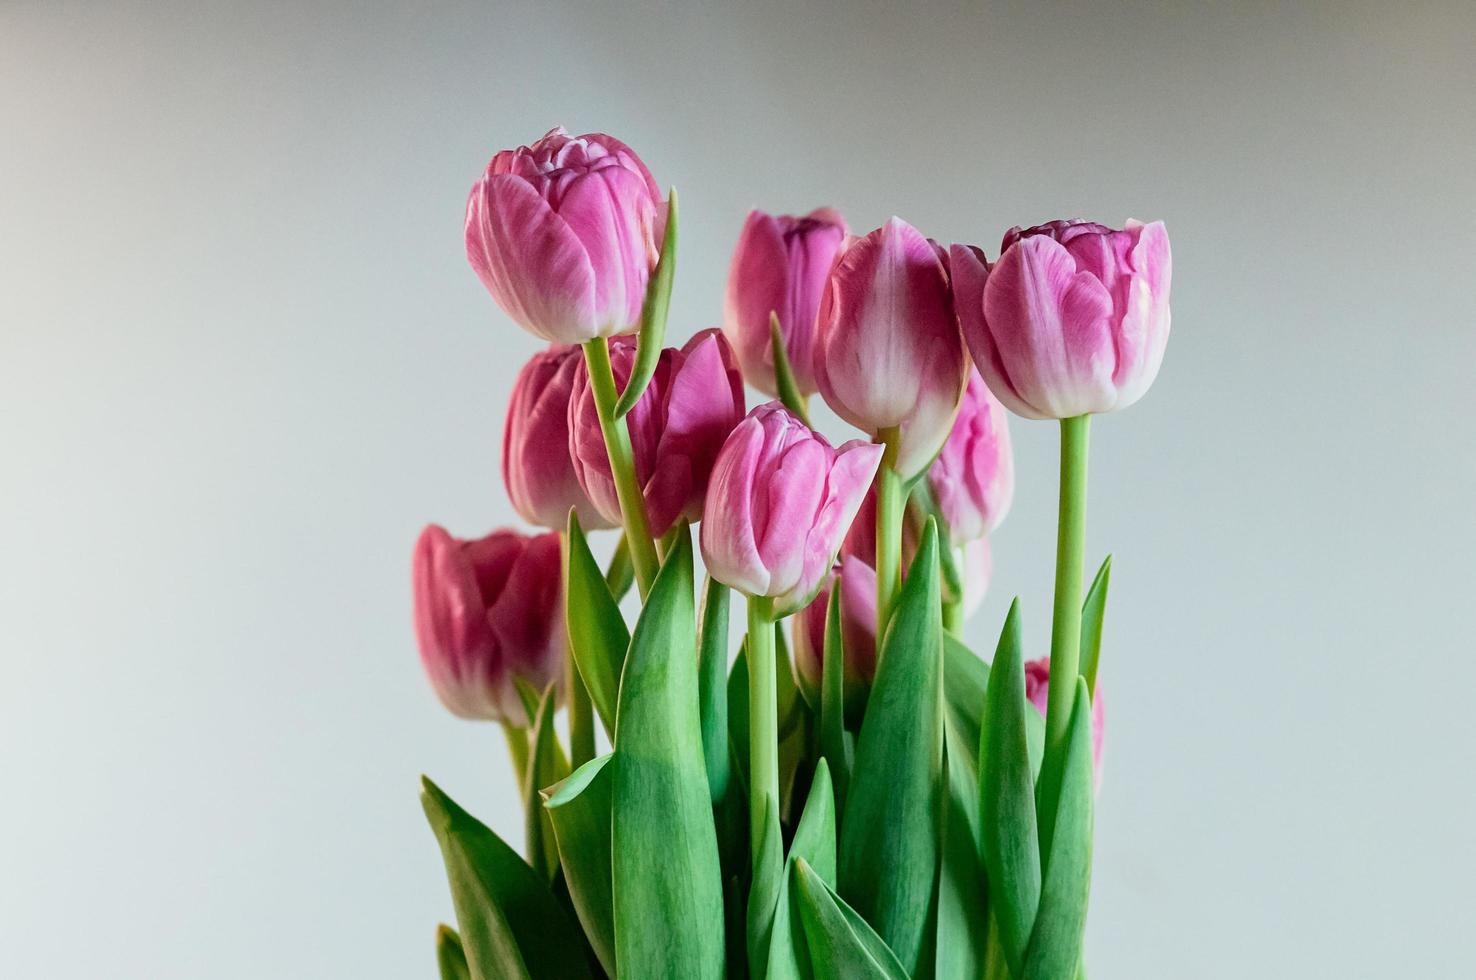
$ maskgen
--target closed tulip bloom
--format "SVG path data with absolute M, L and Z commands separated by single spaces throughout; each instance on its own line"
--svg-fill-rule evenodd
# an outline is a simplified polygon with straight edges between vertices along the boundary
M 1008 512 L 1014 492 L 1013 458 L 1005 409 L 976 372 L 971 372 L 965 396 L 951 431 L 940 453 L 928 470 L 929 487 L 950 542 L 956 546 L 984 537 L 997 527 Z
M 517 512 L 530 523 L 557 530 L 565 528 L 570 508 L 577 510 L 582 528 L 588 529 L 615 526 L 589 500 L 579 482 L 570 453 L 569 406 L 573 396 L 573 381 L 583 362 L 581 349 L 573 346 L 554 346 L 535 355 L 517 374 L 505 420 L 502 453 L 502 474 L 509 496 Z
M 939 247 L 905 222 L 893 217 L 882 228 L 848 242 L 832 269 L 817 318 L 815 367 L 819 390 L 830 407 L 845 420 L 874 436 L 882 429 L 900 427 L 897 469 L 905 478 L 919 474 L 935 457 L 949 433 L 967 381 L 967 356 L 953 308 L 945 255 Z
M 497 303 L 519 324 L 537 336 L 559 343 L 577 344 L 596 337 L 632 332 L 638 326 L 644 295 L 664 234 L 665 206 L 653 177 L 633 151 L 617 139 L 598 133 L 573 137 L 558 127 L 533 144 L 497 153 L 470 194 L 466 210 L 465 237 L 468 260 Z
M 532 536 L 501 529 L 477 540 L 459 540 L 432 524 L 420 534 L 413 555 L 414 622 L 422 663 L 438 697 L 448 709 L 461 718 L 500 721 L 523 727 L 529 723 L 513 678 L 521 678 L 539 692 L 562 677 L 567 642 L 562 611 L 559 537 L 552 532 Z
M 1004 236 L 999 260 L 991 265 L 977 247 L 955 245 L 951 252 L 954 294 L 962 327 L 976 364 L 992 391 L 1011 411 L 1031 419 L 1061 419 L 1124 408 L 1143 396 L 1158 372 L 1170 330 L 1171 254 L 1164 224 L 1129 221 L 1122 231 L 1084 221 L 1058 221 L 1024 230 L 1014 228 Z
M 700 520 L 712 469 L 724 441 L 744 416 L 743 382 L 730 346 L 718 330 L 700 331 L 680 349 L 663 350 L 650 384 L 627 416 L 637 480 L 642 488 L 651 533 L 659 537 L 680 519 Z M 578 481 L 596 508 L 612 523 L 620 523 L 620 506 L 586 368 L 581 361 L 575 376 L 569 412 L 569 449 Z M 633 369 L 636 351 L 635 338 L 619 338 L 611 343 L 610 355 L 617 386 L 623 388 Z
M 874 679 L 876 664 L 876 573 L 869 564 L 853 556 L 843 555 L 838 568 L 827 576 L 815 598 L 795 616 L 793 631 L 793 659 L 795 678 L 809 705 L 819 706 L 822 677 L 824 636 L 831 592 L 838 580 L 841 588 L 840 616 L 843 653 L 843 695 L 848 715 L 864 706 L 865 693 Z
M 846 238 L 847 226 L 838 211 L 823 207 L 801 217 L 787 215 L 773 216 L 757 210 L 750 212 L 732 258 L 728 280 L 723 331 L 735 350 L 746 381 L 769 396 L 778 396 L 770 326 L 771 313 L 777 314 L 787 356 L 800 394 L 807 396 L 817 391 L 813 365 L 813 341 L 816 315 L 833 260 Z
M 854 440 L 836 449 L 775 401 L 755 408 L 728 436 L 714 467 L 700 534 L 702 553 L 709 572 L 721 582 L 748 595 L 774 598 L 774 616 L 784 616 L 806 605 L 819 588 L 864 497 L 880 461 L 882 447 Z
M 1046 657 L 1025 663 L 1026 694 L 1028 699 L 1044 718 L 1047 713 L 1050 657 Z M 1105 719 L 1100 687 L 1092 697 L 1091 731 L 1093 751 L 1093 765 L 1094 785 L 1100 783 L 1100 771 L 1103 748 Z

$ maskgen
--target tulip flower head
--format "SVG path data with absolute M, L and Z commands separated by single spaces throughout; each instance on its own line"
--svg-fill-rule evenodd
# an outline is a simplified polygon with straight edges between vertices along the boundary
M 819 707 L 826 619 L 832 590 L 838 581 L 841 589 L 840 613 L 843 654 L 843 697 L 848 715 L 856 713 L 864 706 L 865 694 L 875 676 L 876 662 L 877 592 L 875 571 L 870 565 L 854 556 L 842 555 L 838 568 L 827 576 L 815 598 L 795 615 L 793 631 L 793 662 L 796 681 L 809 704 Z
M 786 616 L 807 604 L 822 584 L 880 462 L 882 447 L 854 440 L 835 449 L 776 401 L 755 408 L 728 436 L 714 467 L 699 537 L 704 560 L 712 577 L 748 595 L 774 598 L 774 616 Z
M 1143 395 L 1159 371 L 1170 329 L 1171 253 L 1164 224 L 1129 221 L 1122 231 L 1083 221 L 1058 221 L 1028 229 L 1014 228 L 1004 236 L 999 260 L 991 265 L 977 247 L 954 245 L 951 252 L 954 295 L 962 328 L 978 368 L 992 391 L 1011 411 L 1032 419 L 1061 419 L 1125 408 Z
M 581 525 L 585 530 L 614 526 L 617 522 L 606 518 L 590 501 L 581 487 L 570 452 L 569 411 L 575 378 L 584 361 L 579 347 L 560 345 L 538 353 L 518 372 L 505 419 L 502 452 L 502 476 L 512 503 L 520 515 L 530 523 L 555 530 L 564 529 L 571 508 L 577 510 Z
M 461 718 L 503 721 L 524 728 L 529 722 L 513 678 L 520 678 L 539 691 L 562 678 L 567 643 L 563 617 L 559 540 L 554 532 L 530 536 L 503 529 L 476 540 L 455 539 L 439 526 L 430 525 L 420 534 L 413 556 L 414 622 L 422 663 L 438 697 L 448 709 Z
M 642 488 L 651 534 L 662 536 L 680 519 L 700 520 L 713 466 L 722 445 L 744 414 L 743 382 L 730 346 L 717 329 L 700 331 L 680 349 L 664 349 L 648 387 L 627 416 L 636 474 Z M 580 485 L 599 512 L 612 524 L 620 523 L 621 510 L 586 366 L 581 361 L 575 373 L 571 398 L 567 407 L 569 423 L 569 453 Z M 611 342 L 610 355 L 617 386 L 624 388 L 635 364 L 636 340 L 621 337 Z
M 574 137 L 557 127 L 532 145 L 497 153 L 469 195 L 465 224 L 465 242 L 469 262 L 492 296 L 508 315 L 536 336 L 558 343 L 577 344 L 593 338 L 631 332 L 638 326 L 646 288 L 664 236 L 665 211 L 662 197 L 650 172 L 630 148 L 610 136 L 596 133 Z
M 947 440 L 928 472 L 928 485 L 950 542 L 956 546 L 984 537 L 999 525 L 1007 513 L 1013 498 L 1014 482 L 1013 458 L 1005 409 L 975 370 L 970 376 L 964 399 Z
M 920 473 L 931 462 L 947 438 L 964 391 L 968 360 L 951 299 L 945 253 L 933 242 L 896 217 L 881 228 L 848 242 L 833 266 L 817 318 L 815 369 L 819 389 L 828 405 L 845 420 L 872 435 L 895 426 L 901 431 L 896 468 L 906 478 Z
M 771 313 L 777 315 L 787 354 L 800 394 L 807 396 L 816 392 L 813 345 L 816 315 L 832 264 L 847 235 L 846 223 L 838 212 L 824 207 L 802 217 L 786 215 L 775 216 L 756 210 L 750 212 L 732 258 L 727 288 L 723 331 L 734 348 L 746 381 L 770 396 L 778 396 L 771 336 Z
M 1050 657 L 1046 657 L 1025 663 L 1026 696 L 1043 717 L 1046 715 L 1048 702 Z M 1093 754 L 1093 766 L 1094 786 L 1100 782 L 1100 771 L 1103 748 L 1105 719 L 1100 687 L 1092 697 L 1091 731 Z

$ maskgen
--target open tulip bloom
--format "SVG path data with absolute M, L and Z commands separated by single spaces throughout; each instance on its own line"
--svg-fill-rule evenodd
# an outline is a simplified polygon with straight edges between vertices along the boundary
M 457 925 L 436 930 L 441 978 L 956 978 L 1074 980 L 1085 975 L 1083 943 L 1104 722 L 1098 680 L 1110 562 L 1083 588 L 1088 418 L 1139 400 L 1158 372 L 1169 331 L 1170 253 L 1163 224 L 1061 221 L 1010 231 L 993 262 L 976 246 L 941 247 L 899 219 L 856 239 L 827 207 L 800 218 L 750 214 L 729 267 L 725 323 L 672 348 L 664 342 L 677 239 L 677 209 L 635 152 L 610 136 L 552 131 L 530 146 L 497 154 L 470 194 L 465 232 L 471 266 L 510 319 L 552 344 L 518 373 L 504 426 L 503 475 L 516 513 L 543 532 L 501 529 L 468 541 L 429 525 L 413 550 L 413 613 L 422 662 L 436 696 L 458 717 L 501 724 L 518 778 L 502 792 L 525 812 L 522 855 L 425 778 L 421 802 L 443 856 Z M 1008 513 L 1016 480 L 1006 413 L 1061 422 L 1060 504 L 1049 656 L 1028 660 L 1017 599 L 986 664 L 960 636 L 989 583 L 992 533 Z M 805 406 L 813 390 L 857 433 L 835 444 L 810 427 Z M 742 644 L 730 642 L 734 592 L 744 599 Z M 744 384 L 780 399 L 745 411 Z M 620 605 L 632 583 L 640 602 L 632 621 Z M 607 548 L 589 536 L 615 528 Z

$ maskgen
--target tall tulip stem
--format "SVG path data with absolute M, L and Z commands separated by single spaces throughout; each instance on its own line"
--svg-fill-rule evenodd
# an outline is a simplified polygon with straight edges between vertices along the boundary
M 901 477 L 896 468 L 900 435 L 899 428 L 894 426 L 879 430 L 876 440 L 885 447 L 877 476 L 876 523 L 877 641 L 880 645 L 899 586 L 901 570 L 902 521 L 906 502 Z
M 524 786 L 529 756 L 529 747 L 528 734 L 526 729 L 504 722 L 502 726 L 504 730 L 510 757 L 520 790 Z
M 746 655 L 749 678 L 750 838 L 753 867 L 756 873 L 763 858 L 763 842 L 767 806 L 771 800 L 777 815 L 779 801 L 778 758 L 778 731 L 773 606 L 773 599 L 753 596 L 748 598 L 747 611 L 748 618 Z
M 659 562 L 647 519 L 644 500 L 635 472 L 631 440 L 626 422 L 614 415 L 618 396 L 606 338 L 596 337 L 585 343 L 583 349 L 592 392 L 619 502 L 631 558 L 642 597 L 648 593 L 659 569 Z
M 1056 568 L 1044 758 L 1041 775 L 1039 811 L 1054 815 L 1060 793 L 1070 720 L 1079 671 L 1087 468 L 1090 415 L 1061 419 L 1060 487 Z M 1052 845 L 1044 832 L 1041 847 L 1043 860 Z

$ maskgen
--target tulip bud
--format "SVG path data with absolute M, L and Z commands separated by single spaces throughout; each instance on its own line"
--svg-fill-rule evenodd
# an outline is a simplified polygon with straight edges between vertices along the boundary
M 413 561 L 414 622 L 422 663 L 438 697 L 448 709 L 461 718 L 504 721 L 524 728 L 530 724 L 513 680 L 517 676 L 539 691 L 562 678 L 567 642 L 562 612 L 560 546 L 555 532 L 529 536 L 503 529 L 476 540 L 457 540 L 436 524 L 425 527 L 416 544 Z
M 1046 657 L 1025 663 L 1026 696 L 1044 718 L 1047 712 L 1050 658 Z M 1093 752 L 1093 765 L 1094 785 L 1099 785 L 1105 721 L 1103 704 L 1100 688 L 1092 696 L 1091 732 Z
M 846 244 L 832 269 L 817 319 L 815 368 L 819 389 L 828 405 L 845 420 L 874 436 L 883 428 L 901 428 L 896 470 L 907 478 L 927 468 L 949 434 L 967 379 L 967 356 L 952 305 L 945 255 L 937 245 L 896 217 L 881 228 Z
M 1142 396 L 1157 375 L 1169 334 L 1170 246 L 1163 224 L 1129 221 L 1123 231 L 1084 221 L 1059 221 L 1025 230 L 1013 229 L 1004 236 L 999 260 L 991 266 L 977 247 L 954 245 L 951 254 L 954 294 L 962 327 L 977 366 L 994 394 L 1013 412 L 1031 419 L 1061 419 L 1124 408 Z
M 583 362 L 582 350 L 573 346 L 554 346 L 535 355 L 517 374 L 505 420 L 502 453 L 502 475 L 510 498 L 517 512 L 530 523 L 561 531 L 566 525 L 570 508 L 577 510 L 581 526 L 586 530 L 613 526 L 588 499 L 579 482 L 571 456 L 568 419 L 574 379 Z
M 847 234 L 846 224 L 838 212 L 822 207 L 803 217 L 770 215 L 754 209 L 748 216 L 731 261 L 723 331 L 735 350 L 746 381 L 769 396 L 778 396 L 770 323 L 771 313 L 777 314 L 788 358 L 800 393 L 807 396 L 816 391 L 813 363 L 813 340 L 817 308 L 834 259 Z
M 950 542 L 956 546 L 984 537 L 998 526 L 1008 511 L 1014 492 L 1013 460 L 1005 410 L 989 390 L 978 373 L 970 372 L 968 385 L 959 413 L 939 455 L 928 470 L 929 489 Z
M 875 570 L 855 556 L 842 556 L 839 567 L 826 578 L 815 598 L 795 615 L 793 630 L 793 662 L 796 681 L 808 703 L 813 706 L 819 706 L 822 678 L 824 637 L 831 591 L 837 581 L 841 588 L 840 614 L 843 651 L 843 696 L 848 716 L 864 707 L 865 693 L 874 678 L 876 663 L 877 592 Z
M 661 194 L 649 171 L 630 148 L 612 137 L 599 133 L 573 137 L 557 127 L 532 145 L 497 153 L 469 195 L 464 234 L 469 262 L 500 307 L 519 324 L 537 336 L 558 343 L 578 344 L 593 338 L 629 332 L 637 328 L 648 281 L 657 260 L 664 231 L 665 212 Z
M 744 416 L 743 382 L 731 349 L 719 330 L 711 329 L 697 333 L 683 348 L 662 350 L 650 384 L 625 419 L 631 438 L 636 477 L 642 489 L 651 533 L 659 537 L 681 518 L 700 520 L 713 464 L 726 438 Z M 620 523 L 620 505 L 586 369 L 582 362 L 576 372 L 568 408 L 570 453 L 579 483 L 596 508 L 611 522 Z M 609 347 L 616 384 L 622 388 L 630 378 L 637 348 L 634 338 L 617 338 Z
M 880 461 L 882 447 L 855 440 L 836 449 L 775 401 L 755 408 L 729 435 L 714 466 L 700 537 L 702 553 L 709 572 L 718 580 L 748 595 L 773 597 L 775 616 L 785 616 L 810 602 L 831 565 Z

